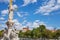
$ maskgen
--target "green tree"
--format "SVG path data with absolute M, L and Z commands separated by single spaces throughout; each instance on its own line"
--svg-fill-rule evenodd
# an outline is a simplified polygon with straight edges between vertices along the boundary
M 24 34 L 21 30 L 18 35 L 19 35 L 19 39 L 21 37 L 24 37 Z
M 41 33 L 39 29 L 37 28 L 32 30 L 33 38 L 40 38 Z
M 29 30 L 24 33 L 26 37 L 31 38 L 31 31 Z
M 3 35 L 3 30 L 1 30 L 0 33 L 0 37 L 4 36 Z
M 41 37 L 45 37 L 46 27 L 45 25 L 40 25 L 38 29 L 39 29 L 41 33 Z
M 60 30 L 59 28 L 56 32 L 56 36 L 57 38 L 60 37 Z
M 32 30 L 33 38 L 36 38 L 45 37 L 45 33 L 46 29 L 45 25 L 41 25 L 37 28 L 35 28 Z

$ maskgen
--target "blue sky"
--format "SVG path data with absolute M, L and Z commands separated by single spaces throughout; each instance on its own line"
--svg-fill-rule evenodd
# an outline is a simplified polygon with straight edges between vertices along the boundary
M 44 24 L 45 25 L 47 29 L 51 29 L 55 28 L 60 29 L 60 0 L 13 0 L 13 5 L 14 13 L 14 17 L 13 22 L 14 20 L 15 24 L 14 26 L 18 29 L 23 29 L 21 28 L 29 26 L 30 29 L 35 28 L 42 24 Z M 0 29 L 2 29 L 7 26 L 5 24 L 8 19 L 8 13 L 9 9 L 8 11 L 9 0 L 2 0 L 4 1 L 0 0 Z

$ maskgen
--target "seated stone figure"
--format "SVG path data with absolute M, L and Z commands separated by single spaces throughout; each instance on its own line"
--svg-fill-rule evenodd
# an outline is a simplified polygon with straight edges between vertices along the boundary
M 15 30 L 17 29 L 13 30 L 12 31 L 10 35 L 10 39 L 13 40 L 19 40 L 17 31 Z
M 8 36 L 8 29 L 6 27 L 3 33 L 3 38 L 0 40 L 10 40 L 10 38 Z
M 19 40 L 17 30 L 15 28 L 14 31 L 11 27 L 10 29 L 5 28 L 3 38 L 0 40 Z

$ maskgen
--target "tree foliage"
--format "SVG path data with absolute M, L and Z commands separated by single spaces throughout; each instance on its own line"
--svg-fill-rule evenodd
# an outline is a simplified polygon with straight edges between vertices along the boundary
M 60 35 L 60 30 L 55 30 L 57 31 L 51 30 L 46 29 L 46 26 L 44 25 L 40 25 L 39 27 L 35 28 L 32 30 L 30 30 L 26 32 L 22 32 L 22 30 L 19 34 L 19 37 L 23 37 L 34 38 L 42 38 L 40 37 L 45 38 L 58 38 Z M 55 32 L 52 32 L 53 31 Z
M 1 30 L 0 33 L 0 37 L 4 36 L 3 35 L 3 30 Z
M 24 38 L 42 38 L 40 37 L 45 38 L 56 38 L 60 37 L 60 29 L 58 29 L 54 31 L 55 30 L 50 30 L 46 29 L 46 26 L 44 25 L 40 25 L 39 27 L 35 28 L 32 29 L 34 30 L 29 30 L 25 32 L 20 31 L 18 35 L 21 39 L 21 37 Z M 2 37 L 3 33 L 3 31 L 0 31 L 0 37 Z M 55 32 L 52 32 L 53 31 Z

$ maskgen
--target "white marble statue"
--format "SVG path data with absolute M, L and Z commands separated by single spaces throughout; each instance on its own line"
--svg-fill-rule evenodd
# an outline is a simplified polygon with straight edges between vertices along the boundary
M 0 40 L 19 40 L 17 31 L 15 30 L 17 29 L 12 30 L 14 29 L 7 29 L 9 30 L 5 29 L 4 31 L 4 35 L 2 39 Z
M 12 31 L 10 35 L 10 39 L 13 40 L 19 40 L 17 31 L 15 30 L 17 29 L 13 30 Z

